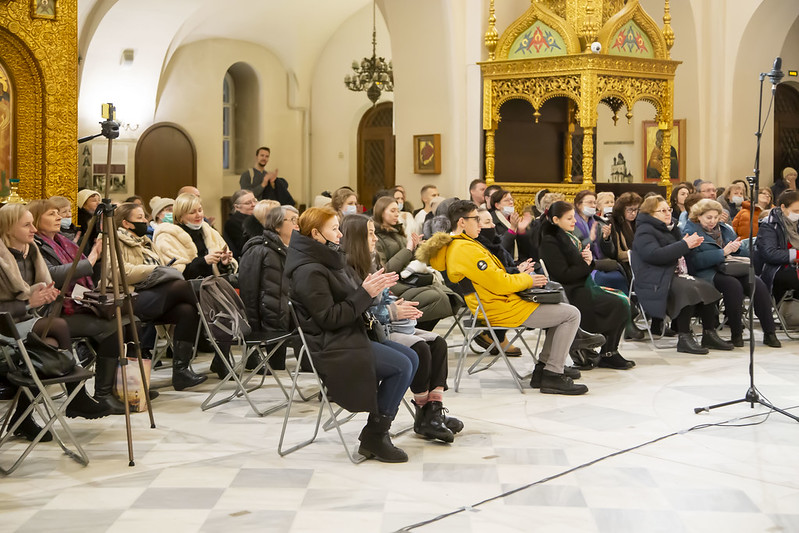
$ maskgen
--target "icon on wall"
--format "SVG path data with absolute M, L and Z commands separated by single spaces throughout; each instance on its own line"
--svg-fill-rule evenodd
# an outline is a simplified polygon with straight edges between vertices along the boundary
M 425 135 L 414 135 L 414 173 L 421 174 L 441 174 L 441 138 L 440 134 L 427 134 Z
M 32 4 L 32 18 L 52 19 L 56 19 L 56 4 L 57 0 L 31 0 Z

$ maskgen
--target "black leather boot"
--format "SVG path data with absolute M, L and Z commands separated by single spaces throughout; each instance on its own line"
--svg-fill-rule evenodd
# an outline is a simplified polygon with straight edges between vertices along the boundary
M 113 395 L 113 389 L 117 368 L 118 362 L 117 358 L 99 357 L 96 362 L 95 369 L 95 389 L 94 398 L 97 402 L 106 407 L 110 410 L 110 414 L 119 415 L 125 413 L 125 407 L 123 403 Z
M 88 395 L 84 386 L 76 395 L 67 407 L 65 413 L 68 418 L 78 418 L 93 419 L 105 417 L 111 414 L 111 409 L 107 406 L 97 401 Z M 75 384 L 68 384 L 67 387 L 70 393 L 74 390 Z
M 18 428 L 14 430 L 14 436 L 22 437 L 29 441 L 33 441 L 42 428 L 34 421 L 31 413 L 26 418 L 22 420 Z M 9 422 L 9 428 L 19 419 L 21 414 L 27 409 L 30 404 L 29 399 L 22 393 L 19 398 L 15 412 L 13 413 Z M 49 442 L 53 440 L 52 432 L 48 431 L 40 438 L 40 442 Z
M 193 356 L 193 352 L 194 348 L 193 343 L 186 341 L 175 341 L 174 346 L 172 374 L 172 383 L 175 390 L 180 391 L 200 384 L 207 380 L 207 376 L 196 374 L 190 367 L 190 363 Z
M 214 350 L 214 355 L 210 366 L 210 370 L 216 373 L 219 380 L 225 379 L 228 375 L 228 370 L 218 353 Z M 220 349 L 231 365 L 235 370 L 235 363 L 229 353 L 229 347 L 224 346 L 220 346 Z M 232 377 L 227 378 L 232 380 Z
M 381 462 L 394 463 L 408 462 L 408 456 L 404 451 L 392 444 L 388 431 L 394 418 L 386 415 L 380 415 L 370 414 L 366 426 L 362 429 L 359 439 L 361 443 L 357 452 L 368 459 L 374 458 Z
M 729 351 L 734 349 L 734 345 L 731 343 L 720 338 L 716 330 L 714 329 L 703 329 L 702 346 L 711 349 L 715 349 Z
M 449 443 L 454 442 L 454 435 L 450 429 L 446 426 L 443 416 L 443 404 L 440 402 L 433 402 L 429 401 L 420 408 L 413 402 L 416 409 L 416 417 L 414 425 L 414 432 L 426 438 L 433 439 L 437 439 Z
M 775 348 L 779 348 L 782 346 L 781 343 L 777 337 L 775 332 L 764 332 L 764 337 L 763 341 L 765 345 Z
M 540 388 L 544 369 L 546 364 L 542 362 L 537 362 L 531 377 L 531 383 L 530 381 L 531 388 L 535 389 Z M 580 370 L 574 367 L 568 366 L 570 367 L 564 367 L 564 374 L 573 379 L 578 379 L 582 376 Z
M 731 327 L 731 338 L 730 343 L 735 347 L 744 347 L 743 330 L 743 326 L 739 325 L 738 327 L 734 328 Z
M 569 377 L 564 374 L 558 374 L 544 369 L 542 373 L 542 378 L 540 390 L 541 393 L 553 394 L 576 395 L 585 394 L 588 390 L 587 386 L 581 384 L 577 384 Z
M 708 349 L 703 347 L 697 342 L 692 333 L 679 333 L 678 338 L 677 351 L 683 353 L 698 354 L 703 355 L 709 353 Z
M 617 350 L 615 351 L 603 353 L 598 365 L 600 367 L 621 370 L 626 370 L 635 366 L 635 362 L 625 359 Z

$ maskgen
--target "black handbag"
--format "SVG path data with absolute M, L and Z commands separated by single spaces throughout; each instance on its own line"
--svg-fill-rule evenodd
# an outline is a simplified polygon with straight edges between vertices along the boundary
M 38 376 L 45 379 L 61 377 L 70 374 L 74 369 L 76 364 L 74 359 L 69 351 L 56 348 L 43 341 L 37 334 L 31 331 L 23 342 L 32 364 Z M 19 372 L 24 375 L 30 377 L 30 374 L 20 354 L 17 351 L 16 356 Z
M 554 304 L 561 303 L 562 299 L 562 295 L 560 290 L 544 288 L 530 288 L 516 293 L 518 295 L 524 300 L 527 301 L 540 304 Z
M 433 284 L 434 278 L 433 274 L 428 272 L 424 272 L 422 273 L 414 273 L 404 279 L 400 280 L 400 282 L 406 285 L 413 287 L 424 287 L 429 286 Z
M 116 306 L 114 300 L 113 290 L 109 287 L 104 297 L 98 290 L 88 291 L 83 294 L 83 298 L 74 300 L 78 304 L 86 307 L 90 310 L 97 316 L 102 319 L 111 320 L 115 318 L 116 314 Z M 138 296 L 137 292 L 130 292 L 131 304 L 134 305 Z M 120 291 L 120 300 L 125 296 Z
M 750 262 L 749 258 L 737 256 L 732 256 L 727 258 L 726 258 L 724 262 L 720 263 L 717 267 L 718 272 L 734 277 L 742 277 L 747 276 L 749 272 Z
M 363 313 L 363 318 L 369 339 L 382 344 L 389 339 L 389 334 L 386 326 L 381 323 L 373 313 L 367 311 Z
M 137 290 L 146 290 L 170 281 L 179 280 L 184 279 L 183 274 L 173 267 L 161 266 L 156 266 L 144 280 L 134 285 Z

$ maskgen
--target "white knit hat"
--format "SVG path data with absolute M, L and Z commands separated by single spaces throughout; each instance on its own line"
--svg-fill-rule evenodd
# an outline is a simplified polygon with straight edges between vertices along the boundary
M 88 189 L 84 189 L 77 192 L 77 208 L 79 209 L 83 207 L 87 200 L 91 197 L 95 195 L 102 197 L 100 193 L 96 191 Z
M 171 198 L 163 198 L 159 196 L 154 196 L 149 203 L 151 212 L 153 219 L 156 219 L 157 215 L 166 208 L 175 204 L 175 200 Z

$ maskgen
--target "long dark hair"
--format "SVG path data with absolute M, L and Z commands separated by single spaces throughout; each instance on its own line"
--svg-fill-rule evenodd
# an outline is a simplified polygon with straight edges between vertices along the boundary
M 557 201 L 550 205 L 550 207 L 543 213 L 544 220 L 539 229 L 539 242 L 543 240 L 544 232 L 552 232 L 560 228 L 554 221 L 554 217 L 561 218 L 570 211 L 574 211 L 575 207 L 573 204 L 565 201 Z
M 627 192 L 620 195 L 615 204 L 613 210 L 611 217 L 611 225 L 618 233 L 622 234 L 628 246 L 631 247 L 635 231 L 635 222 L 630 222 L 626 220 L 625 215 L 626 208 L 632 206 L 639 206 L 642 202 L 641 196 L 634 192 Z
M 346 262 L 363 281 L 372 271 L 375 267 L 376 261 L 373 254 L 369 251 L 368 236 L 368 224 L 371 220 L 368 216 L 359 214 L 345 216 L 342 221 L 340 227 L 342 234 L 340 241 L 341 249 L 345 252 Z
M 679 191 L 683 189 L 687 190 L 689 194 L 691 193 L 690 186 L 686 183 L 680 183 L 672 189 L 670 200 L 670 206 L 677 215 L 678 216 L 681 211 L 677 203 L 677 199 Z

